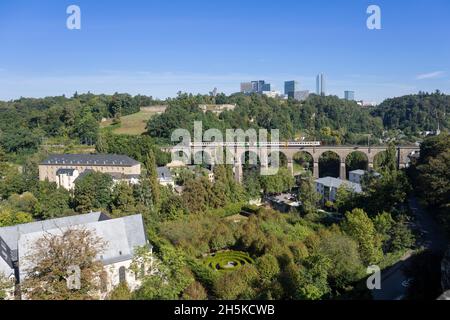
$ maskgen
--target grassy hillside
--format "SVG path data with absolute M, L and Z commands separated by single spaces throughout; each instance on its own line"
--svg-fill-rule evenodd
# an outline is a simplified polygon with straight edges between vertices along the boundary
M 105 129 L 112 130 L 116 134 L 136 135 L 140 135 L 144 133 L 148 120 L 155 115 L 161 112 L 160 108 L 147 107 L 145 108 L 141 108 L 140 112 L 126 116 L 120 118 L 121 122 L 118 124 L 114 124 L 112 119 L 106 121 L 101 124 L 101 127 Z

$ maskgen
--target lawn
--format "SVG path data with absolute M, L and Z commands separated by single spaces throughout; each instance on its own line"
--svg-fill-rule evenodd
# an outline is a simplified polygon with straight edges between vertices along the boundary
M 160 112 L 157 108 L 142 108 L 140 112 L 131 115 L 125 116 L 120 118 L 121 122 L 120 124 L 113 124 L 113 120 L 110 119 L 102 123 L 101 126 L 104 129 L 112 130 L 115 134 L 138 135 L 143 134 L 146 130 L 146 126 L 149 119 Z

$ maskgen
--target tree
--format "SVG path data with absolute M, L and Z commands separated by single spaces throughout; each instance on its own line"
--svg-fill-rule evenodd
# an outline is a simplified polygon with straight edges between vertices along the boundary
M 101 285 L 101 279 L 103 272 L 103 263 L 96 258 L 103 252 L 106 245 L 104 241 L 95 235 L 92 231 L 84 229 L 67 229 L 55 234 L 45 234 L 32 245 L 30 253 L 25 257 L 25 261 L 30 267 L 26 269 L 26 274 L 21 285 L 22 295 L 28 299 L 35 300 L 82 300 L 99 299 L 98 295 Z M 73 266 L 79 267 L 80 273 L 80 284 L 79 288 L 72 289 L 67 284 L 68 280 L 71 275 L 69 272 Z
M 74 198 L 77 212 L 88 212 L 91 210 L 105 209 L 109 207 L 111 200 L 111 193 L 113 185 L 113 181 L 110 175 L 98 172 L 89 172 L 75 183 Z
M 372 221 L 362 209 L 355 209 L 351 212 L 347 212 L 346 219 L 343 224 L 342 228 L 346 234 L 347 234 L 357 242 L 359 247 L 359 251 L 361 258 L 365 264 L 371 264 L 378 263 L 383 256 L 381 248 L 380 238 L 377 235 L 374 224 Z
M 270 194 L 281 193 L 290 190 L 295 184 L 295 180 L 294 178 L 287 168 L 279 168 L 278 173 L 274 175 L 261 176 L 261 183 L 265 194 Z
M 411 186 L 404 171 L 392 171 L 390 172 L 386 171 L 381 178 L 375 179 L 371 179 L 369 183 L 365 185 L 365 194 L 357 197 L 358 201 L 358 207 L 364 208 L 366 212 L 373 216 L 384 211 L 387 212 L 391 212 L 405 202 L 407 196 L 411 189 Z
M 111 197 L 112 195 L 111 204 L 111 210 L 115 216 L 120 216 L 135 213 L 136 207 L 135 199 L 133 195 L 133 188 L 129 184 L 125 182 L 120 183 L 115 185 L 112 192 Z
M 274 256 L 269 254 L 265 254 L 265 255 L 257 259 L 256 263 L 256 267 L 258 271 L 259 275 L 260 278 L 263 284 L 267 284 L 271 282 L 280 272 L 280 268 L 277 260 Z
M 12 210 L 9 208 L 0 208 L 0 227 L 15 226 L 13 225 L 24 224 L 29 223 L 33 221 L 33 218 L 31 214 L 23 212 L 16 212 Z
M 186 209 L 183 200 L 180 196 L 172 194 L 168 189 L 167 191 L 162 193 L 162 197 L 161 206 L 159 213 L 162 220 L 165 221 L 175 220 L 181 217 L 186 214 Z
M 94 145 L 97 141 L 99 130 L 99 124 L 92 114 L 92 113 L 88 112 L 76 123 L 74 131 L 80 140 L 81 143 L 85 144 Z
M 344 213 L 356 207 L 358 202 L 358 196 L 347 184 L 343 184 L 342 186 L 338 188 L 336 196 L 336 199 L 334 203 L 335 207 L 337 208 L 339 212 Z
M 381 153 L 380 155 L 375 158 L 375 167 L 379 170 L 384 174 L 392 172 L 397 170 L 397 154 L 395 145 L 391 143 L 386 151 Z
M 8 168 L 8 165 L 5 151 L 4 150 L 0 144 L 0 179 L 2 178 L 5 173 L 7 168 Z
M 25 193 L 21 195 L 14 194 L 9 197 L 8 201 L 8 205 L 12 207 L 15 211 L 19 211 L 28 213 L 33 214 L 35 211 L 38 204 L 38 200 L 36 198 L 32 193 L 28 192 Z
M 246 299 L 250 299 L 254 298 L 255 292 L 253 285 L 258 279 L 258 273 L 255 267 L 248 264 L 233 272 L 225 273 L 222 277 L 218 278 L 214 285 L 214 291 L 216 296 L 220 299 L 227 300 Z
M 332 261 L 328 258 L 322 255 L 316 254 L 305 259 L 304 264 L 300 266 L 298 278 L 297 278 L 295 298 L 301 300 L 317 300 L 321 299 L 331 291 L 327 280 L 329 271 L 332 266 Z
M 2 273 L 0 273 L 0 301 L 6 299 L 8 295 L 8 291 L 9 293 L 14 287 L 14 282 L 9 279 Z
M 56 183 L 51 183 L 47 181 L 40 181 L 37 186 L 36 190 L 32 192 L 34 192 L 38 200 L 38 202 L 35 208 L 34 213 L 35 216 L 42 219 L 49 219 L 67 216 L 73 214 L 73 210 L 70 208 L 71 202 L 71 193 L 67 190 L 63 188 L 58 188 Z
M 189 272 L 183 252 L 167 245 L 162 245 L 160 249 L 160 255 L 161 261 L 158 272 L 143 276 L 142 285 L 134 294 L 133 298 L 140 300 L 177 300 L 186 289 L 194 280 L 192 274 Z
M 342 289 L 361 278 L 364 273 L 364 270 L 358 250 L 358 244 L 348 236 L 339 232 L 333 231 L 335 232 L 328 232 L 321 236 L 318 252 L 327 257 L 332 261 L 333 266 L 329 271 L 330 284 L 335 288 Z
M 147 174 L 147 179 L 148 179 L 152 197 L 153 204 L 157 206 L 159 205 L 160 197 L 160 192 L 158 180 L 158 176 L 156 168 L 156 163 L 153 151 L 151 150 L 147 153 L 147 158 L 145 162 L 145 166 Z
M 109 295 L 108 294 L 107 300 L 116 300 L 120 301 L 131 300 L 132 296 L 132 294 L 129 287 L 126 282 L 122 282 L 124 283 L 120 283 L 117 287 L 113 289 Z
M 202 177 L 193 180 L 189 180 L 185 186 L 182 196 L 182 198 L 188 211 L 192 213 L 200 213 L 206 211 L 209 207 L 210 201 L 209 203 L 212 186 L 210 182 L 207 178 Z
M 183 297 L 182 295 L 183 300 L 207 300 L 208 296 L 206 290 L 200 282 L 196 281 L 189 285 L 183 293 Z
M 299 191 L 299 199 L 302 204 L 302 210 L 303 214 L 308 215 L 315 214 L 321 198 L 320 194 L 316 192 L 315 183 L 313 178 L 310 174 L 307 178 L 301 180 Z

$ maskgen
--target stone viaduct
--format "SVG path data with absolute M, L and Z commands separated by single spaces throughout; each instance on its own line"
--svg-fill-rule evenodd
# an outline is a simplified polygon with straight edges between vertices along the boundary
M 258 147 L 246 147 L 237 145 L 224 147 L 225 146 L 210 145 L 199 147 L 191 147 L 188 153 L 194 157 L 202 152 L 202 159 L 205 153 L 213 166 L 216 162 L 217 154 L 222 153 L 225 147 L 232 155 L 233 160 L 225 162 L 228 164 L 233 164 L 235 168 L 234 170 L 237 182 L 242 182 L 243 174 L 243 170 L 242 166 L 245 161 L 246 153 L 252 153 L 257 155 L 260 161 L 261 167 L 268 167 L 268 163 L 262 159 L 267 159 L 267 156 L 274 152 L 278 152 L 284 155 L 287 160 L 287 164 L 293 175 L 294 173 L 294 156 L 299 153 L 304 152 L 309 154 L 313 160 L 313 166 L 312 170 L 315 178 L 319 178 L 319 161 L 322 155 L 327 152 L 333 152 L 339 156 L 340 162 L 340 178 L 346 180 L 346 160 L 349 155 L 355 152 L 361 152 L 367 157 L 368 165 L 368 169 L 373 169 L 375 157 L 379 154 L 388 150 L 388 146 L 374 146 L 370 147 L 366 146 L 292 146 L 281 143 L 274 148 Z M 397 157 L 397 164 L 400 169 L 407 167 L 411 155 L 420 151 L 420 147 L 416 146 L 400 146 L 396 147 Z M 174 149 L 168 149 L 165 151 L 173 152 Z M 186 157 L 188 150 L 184 151 Z M 176 152 L 180 152 L 177 148 Z

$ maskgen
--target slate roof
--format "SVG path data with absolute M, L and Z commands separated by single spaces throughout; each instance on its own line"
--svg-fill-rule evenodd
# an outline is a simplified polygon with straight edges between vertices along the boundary
M 97 166 L 133 166 L 139 164 L 139 162 L 129 157 L 124 155 L 106 154 L 64 154 L 60 155 L 52 155 L 42 162 L 41 165 L 74 165 Z
M 367 173 L 367 171 L 359 169 L 358 170 L 350 171 L 350 173 L 363 176 Z
M 356 192 L 361 194 L 362 190 L 361 185 L 348 181 L 343 180 L 341 179 L 330 177 L 325 177 L 323 178 L 318 179 L 315 181 L 317 184 L 321 184 L 327 187 L 334 188 L 338 189 L 340 187 L 344 184 L 345 184 Z
M 0 228 L 0 244 L 2 244 L 2 254 L 0 258 L 0 272 L 7 273 L 8 269 L 7 266 L 12 269 L 13 263 L 20 262 L 20 268 L 19 272 L 23 276 L 25 267 L 23 258 L 29 254 L 33 244 L 37 239 L 41 238 L 46 234 L 52 234 L 57 235 L 62 233 L 64 229 L 72 227 L 82 227 L 86 229 L 94 231 L 96 235 L 102 238 L 106 243 L 105 251 L 98 257 L 106 266 L 115 263 L 132 259 L 135 248 L 148 245 L 142 216 L 138 215 L 130 216 L 117 219 L 111 219 L 107 216 L 99 212 L 50 220 L 19 225 L 11 227 Z
M 70 169 L 62 168 L 64 169 L 59 169 L 56 174 L 58 175 L 62 175 L 73 176 L 75 171 L 77 170 L 73 169 Z
M 157 169 L 158 179 L 163 180 L 172 180 L 172 175 L 170 170 L 166 167 L 158 167 Z

